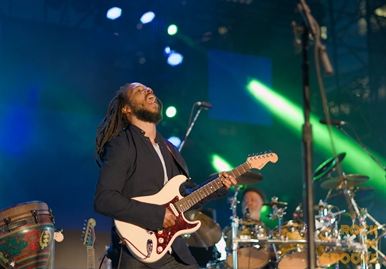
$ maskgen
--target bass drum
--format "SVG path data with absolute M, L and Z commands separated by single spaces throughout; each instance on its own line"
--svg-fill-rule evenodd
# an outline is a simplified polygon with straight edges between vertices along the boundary
M 34 201 L 15 205 L 15 206 L 0 211 L 0 252 L 1 256 L 0 263 L 5 268 L 17 268 L 30 269 L 53 268 L 54 228 L 54 218 L 46 203 Z
M 238 248 L 237 253 L 238 269 L 245 269 L 260 268 L 264 266 L 269 262 L 270 258 L 270 253 L 268 249 L 267 243 L 260 244 L 256 243 L 250 243 L 248 244 L 244 244 Z M 261 239 L 259 240 L 267 239 L 267 234 L 265 226 L 263 222 L 251 220 L 241 219 L 239 222 L 238 233 L 237 237 L 241 239 Z M 226 242 L 226 250 L 228 254 L 226 261 L 226 268 L 233 268 L 232 240 L 232 226 L 227 226 L 224 230 L 224 238 Z
M 308 264 L 307 257 L 306 244 L 275 244 L 276 251 L 279 257 L 278 264 L 278 269 L 294 269 L 292 268 L 301 269 L 306 269 Z M 280 239 L 283 237 L 289 240 L 306 240 L 306 225 L 301 221 L 295 221 L 291 220 L 282 224 L 282 232 L 280 236 L 280 229 L 277 227 L 272 231 L 271 238 L 276 239 Z

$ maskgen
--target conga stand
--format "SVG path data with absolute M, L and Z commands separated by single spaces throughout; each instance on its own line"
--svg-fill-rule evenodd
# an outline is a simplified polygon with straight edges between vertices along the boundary
M 10 257 L 8 256 L 10 255 L 5 255 L 1 252 L 0 251 L 0 256 L 3 256 L 1 257 L 0 258 L 0 265 L 5 269 L 14 269 L 16 264 L 15 260 L 14 260 Z

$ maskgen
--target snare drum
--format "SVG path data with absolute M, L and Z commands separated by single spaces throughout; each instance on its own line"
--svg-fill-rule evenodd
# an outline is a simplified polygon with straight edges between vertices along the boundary
M 278 261 L 278 268 L 281 269 L 293 269 L 291 268 L 303 269 L 307 268 L 307 257 L 306 244 L 275 244 L 276 250 L 279 257 Z M 281 236 L 278 226 L 273 230 L 271 236 L 274 239 L 282 239 L 282 238 L 290 240 L 306 240 L 306 225 L 301 221 L 295 221 L 291 220 L 282 224 L 282 231 Z
M 54 234 L 54 218 L 51 211 L 45 203 L 38 201 L 34 201 L 17 205 L 0 211 L 0 264 L 7 267 L 12 266 L 19 268 L 28 269 L 53 268 L 52 262 L 54 253 L 52 252 L 54 246 L 53 242 Z
M 237 258 L 238 264 L 238 269 L 260 268 L 264 266 L 268 263 L 270 258 L 270 254 L 268 248 L 267 243 L 250 243 L 241 245 L 239 245 Z M 267 234 L 265 226 L 263 222 L 251 220 L 242 219 L 239 221 L 238 232 L 237 237 L 241 239 L 261 239 L 259 240 L 267 239 Z M 224 238 L 226 242 L 226 248 L 228 255 L 226 259 L 227 264 L 231 269 L 233 266 L 232 241 L 232 226 L 227 226 L 224 230 Z

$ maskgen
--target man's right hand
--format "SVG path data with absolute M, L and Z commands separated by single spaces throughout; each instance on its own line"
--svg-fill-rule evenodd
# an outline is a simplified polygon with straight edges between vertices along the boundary
M 174 225 L 175 225 L 176 216 L 167 208 L 166 209 L 165 214 L 163 222 L 163 227 L 166 228 L 170 227 Z

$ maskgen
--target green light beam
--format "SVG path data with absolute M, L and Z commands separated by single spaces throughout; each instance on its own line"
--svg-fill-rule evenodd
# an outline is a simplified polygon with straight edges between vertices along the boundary
M 304 123 L 304 117 L 302 108 L 293 103 L 256 80 L 252 79 L 247 85 L 247 90 L 256 100 L 267 108 L 278 119 L 293 132 L 300 137 L 302 136 L 301 130 Z M 344 162 L 353 170 L 346 174 L 356 173 L 368 175 L 372 183 L 376 184 L 386 195 L 385 184 L 385 179 L 384 170 L 352 140 L 336 129 L 332 129 L 333 136 L 336 152 L 347 152 Z M 312 125 L 313 143 L 316 149 L 322 152 L 328 152 L 331 156 L 333 153 L 330 138 L 327 126 L 321 124 L 316 116 L 311 114 L 310 117 L 310 122 Z M 386 159 L 373 152 L 371 153 L 382 163 L 386 163 Z

